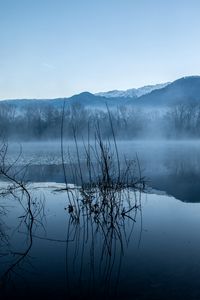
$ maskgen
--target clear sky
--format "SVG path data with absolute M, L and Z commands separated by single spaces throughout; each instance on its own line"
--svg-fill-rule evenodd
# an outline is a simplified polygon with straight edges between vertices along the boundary
M 96 92 L 117 89 L 125 89 L 169 81 L 188 75 L 200 75 L 200 0 L 0 0 L 0 99 L 17 98 L 50 98 L 67 96 L 84 91 Z

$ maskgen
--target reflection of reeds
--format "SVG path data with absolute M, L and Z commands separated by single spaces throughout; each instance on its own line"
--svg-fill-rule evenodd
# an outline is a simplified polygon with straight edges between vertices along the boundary
M 12 283 L 14 285 L 13 277 L 17 275 L 23 279 L 23 276 L 18 274 L 17 269 L 22 269 L 23 271 L 22 265 L 25 261 L 30 263 L 29 258 L 29 253 L 32 247 L 33 241 L 33 229 L 35 225 L 41 224 L 41 222 L 37 220 L 39 216 L 42 216 L 44 206 L 41 200 L 38 200 L 32 197 L 23 179 L 27 168 L 15 169 L 16 165 L 22 153 L 21 149 L 17 158 L 12 162 L 8 161 L 7 157 L 8 149 L 8 144 L 3 141 L 0 151 L 0 173 L 1 179 L 5 181 L 4 186 L 0 188 L 0 197 L 6 201 L 10 196 L 14 197 L 18 202 L 22 208 L 22 216 L 15 216 L 19 220 L 16 224 L 16 228 L 11 228 L 19 232 L 21 227 L 23 228 L 23 232 L 27 238 L 26 242 L 25 249 L 21 251 L 15 250 L 11 248 L 12 243 L 10 243 L 9 238 L 1 229 L 0 233 L 0 239 L 6 239 L 6 244 L 2 246 L 2 251 L 0 252 L 0 256 L 6 256 L 7 260 L 6 263 L 8 266 L 3 273 L 0 278 L 0 293 L 10 292 L 6 288 Z M 1 212 L 8 213 L 5 209 L 5 207 L 3 204 Z M 21 177 L 19 180 L 19 175 L 21 172 Z M 7 224 L 3 224 L 5 228 Z M 1 238 L 1 233 L 3 234 Z
M 15 216 L 16 218 L 16 224 L 12 228 L 12 232 L 19 234 L 25 235 L 26 239 L 22 244 L 13 245 L 12 240 L 12 236 L 8 235 L 7 238 L 7 242 L 2 248 L 1 254 L 6 257 L 6 261 L 2 261 L 5 263 L 6 267 L 0 277 L 0 296 L 13 297 L 13 291 L 23 293 L 27 292 L 26 287 L 27 282 L 25 273 L 30 273 L 30 269 L 32 268 L 32 263 L 30 254 L 33 244 L 34 233 L 38 226 L 43 226 L 42 222 L 44 205 L 41 200 L 33 199 L 29 193 L 30 199 L 26 203 L 28 203 L 27 207 L 24 205 L 24 198 L 23 190 L 16 189 L 15 194 L 7 194 L 6 198 L 8 201 L 8 197 L 13 196 L 18 200 L 21 205 L 23 214 L 19 216 Z M 22 285 L 17 286 L 16 283 L 20 283 L 18 282 L 21 281 Z M 29 205 L 30 200 L 30 207 Z
M 136 220 L 137 212 L 141 210 L 140 199 L 140 192 L 132 192 L 131 188 L 127 188 L 114 191 L 107 189 L 107 194 L 96 188 L 88 194 L 88 191 L 76 190 L 70 192 L 70 195 L 76 197 L 77 204 L 80 208 L 80 212 L 78 218 L 72 208 L 69 212 L 70 216 L 68 226 L 67 234 L 66 257 L 67 279 L 68 289 L 72 294 L 77 292 L 76 284 L 80 293 L 86 293 L 90 296 L 95 296 L 96 291 L 105 297 L 116 292 L 120 275 L 120 271 L 122 259 L 131 237 Z
M 118 284 L 122 258 L 124 253 L 124 247 L 128 245 L 133 228 L 136 221 L 137 211 L 141 209 L 141 193 L 145 187 L 145 180 L 141 173 L 140 165 L 137 156 L 135 160 L 129 161 L 125 159 L 121 161 L 119 155 L 113 127 L 109 110 L 108 111 L 112 135 L 112 140 L 103 141 L 99 124 L 96 124 L 95 136 L 93 142 L 90 142 L 90 129 L 88 125 L 88 137 L 87 142 L 83 142 L 86 165 L 84 170 L 81 161 L 79 146 L 76 135 L 76 125 L 72 126 L 76 152 L 76 158 L 72 159 L 70 152 L 68 150 L 68 172 L 70 172 L 75 182 L 79 182 L 79 187 L 71 189 L 67 183 L 66 172 L 65 173 L 66 187 L 68 198 L 68 205 L 69 221 L 67 234 L 66 257 L 67 281 L 69 291 L 71 291 L 73 296 L 80 296 L 81 291 L 90 296 L 95 296 L 95 291 L 100 292 L 101 296 L 106 297 L 115 290 Z

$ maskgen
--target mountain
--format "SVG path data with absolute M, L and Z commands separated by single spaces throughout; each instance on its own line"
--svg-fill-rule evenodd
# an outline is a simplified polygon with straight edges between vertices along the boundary
M 65 102 L 65 106 L 71 105 L 75 105 L 80 104 L 86 107 L 106 109 L 106 105 L 107 103 L 110 107 L 123 105 L 133 101 L 133 99 L 131 98 L 112 98 L 108 99 L 108 98 L 102 96 L 98 96 L 88 92 L 83 92 L 81 93 L 68 98 L 45 99 L 20 99 L 4 100 L 0 101 L 0 106 L 3 105 L 8 105 L 14 107 L 18 110 L 22 110 L 27 108 L 31 108 L 37 106 L 37 107 L 46 108 L 49 106 L 57 108 L 62 108 L 63 106 L 64 100 Z
M 84 92 L 73 96 L 68 98 L 47 99 L 39 100 L 34 99 L 12 100 L 8 100 L 0 101 L 0 106 L 5 104 L 15 106 L 18 110 L 37 105 L 37 106 L 42 107 L 52 106 L 57 108 L 63 106 L 63 102 L 65 101 L 66 105 L 75 104 L 80 104 L 87 107 L 94 108 L 98 108 L 105 109 L 107 104 L 112 107 L 115 107 L 123 105 L 145 107 L 163 107 L 175 105 L 179 103 L 183 103 L 200 102 L 200 76 L 190 76 L 181 78 L 171 83 L 160 84 L 153 86 L 147 86 L 137 89 L 132 89 L 125 91 L 114 91 L 105 93 L 101 93 L 93 94 L 88 92 Z
M 98 106 L 104 104 L 107 99 L 103 97 L 97 96 L 94 95 L 94 94 L 87 92 L 82 92 L 82 93 L 75 95 L 67 99 L 68 101 L 65 103 L 77 104 L 77 103 L 81 104 L 85 106 Z
M 109 100 L 118 99 L 124 99 L 124 104 L 129 105 L 133 105 L 141 107 L 156 107 L 160 106 L 161 107 L 172 106 L 181 103 L 187 104 L 193 102 L 200 102 L 200 76 L 187 76 L 189 77 L 184 77 L 177 80 L 171 83 L 168 83 L 151 86 L 147 86 L 137 89 L 132 89 L 125 91 L 116 91 L 105 93 L 97 93 L 102 95 Z
M 74 103 L 79 103 L 86 106 L 102 107 L 103 106 L 105 107 L 107 103 L 110 106 L 117 106 L 127 104 L 131 101 L 132 103 L 134 98 L 128 97 L 127 98 L 121 97 L 109 98 L 95 94 L 93 94 L 88 92 L 84 92 L 77 95 L 75 95 L 67 99 L 69 104 L 70 103 L 76 104 Z
M 191 76 L 189 77 L 184 77 L 175 81 L 161 89 L 152 91 L 151 93 L 142 96 L 138 98 L 138 104 L 144 106 L 168 106 L 175 105 L 181 103 L 187 104 L 188 103 L 195 102 L 199 102 L 200 104 L 200 76 Z
M 160 84 L 154 85 L 149 85 L 136 89 L 136 88 L 124 90 L 116 90 L 105 92 L 100 92 L 95 94 L 95 95 L 100 96 L 102 96 L 106 98 L 137 98 L 150 93 L 155 90 L 161 89 L 170 84 L 169 82 L 167 83 Z

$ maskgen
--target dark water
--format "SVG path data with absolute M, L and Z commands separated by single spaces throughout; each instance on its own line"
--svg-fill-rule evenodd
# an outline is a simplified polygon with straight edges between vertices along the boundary
M 49 299 L 83 299 L 87 298 L 100 299 L 110 299 L 114 297 L 119 299 L 200 299 L 200 236 L 199 232 L 200 224 L 200 204 L 193 204 L 183 203 L 173 198 L 164 195 L 142 194 L 141 199 L 142 209 L 133 212 L 135 222 L 128 218 L 123 222 L 119 222 L 119 235 L 102 231 L 95 222 L 86 221 L 84 217 L 79 224 L 70 221 L 69 215 L 65 209 L 67 202 L 66 192 L 53 192 L 54 188 L 32 189 L 31 194 L 39 200 L 45 199 L 45 210 L 33 222 L 31 231 L 19 217 L 24 213 L 17 200 L 6 198 L 7 210 L 6 215 L 1 217 L 1 268 L 1 297 L 7 296 L 10 300 L 19 297 L 29 299 L 34 298 L 41 299 L 45 296 Z M 106 235 L 108 244 L 112 244 L 109 254 L 105 242 Z M 132 193 L 130 198 L 136 197 Z
M 196 299 L 200 299 L 200 217 L 199 188 L 200 144 L 196 142 L 160 143 L 129 142 L 125 144 L 119 142 L 118 147 L 120 158 L 124 154 L 130 159 L 134 159 L 137 152 L 142 171 L 149 180 L 149 185 L 157 189 L 165 191 L 169 196 L 158 192 L 150 194 L 124 190 L 122 194 L 132 207 L 136 202 L 140 204 L 124 218 L 120 214 L 116 216 L 114 226 L 111 227 L 110 216 L 97 220 L 94 213 L 90 216 L 83 208 L 79 222 L 72 218 L 68 211 L 69 195 L 66 191 L 58 191 L 57 188 L 64 188 L 63 184 L 58 185 L 50 182 L 63 182 L 63 174 L 59 151 L 59 145 L 53 144 L 27 144 L 23 146 L 24 152 L 20 164 L 25 166 L 28 160 L 33 160 L 31 165 L 26 169 L 26 179 L 40 183 L 30 184 L 29 188 L 31 195 L 34 220 L 30 220 L 30 215 L 26 214 L 27 198 L 19 192 L 15 196 L 9 195 L 0 198 L 0 299 L 70 299 Z M 86 179 L 84 155 L 80 151 L 80 161 L 85 181 Z M 74 177 L 68 173 L 69 182 L 74 182 Z M 76 155 L 72 144 L 70 146 L 76 162 Z M 17 153 L 17 148 L 13 147 L 11 153 Z M 66 170 L 71 170 L 66 162 Z

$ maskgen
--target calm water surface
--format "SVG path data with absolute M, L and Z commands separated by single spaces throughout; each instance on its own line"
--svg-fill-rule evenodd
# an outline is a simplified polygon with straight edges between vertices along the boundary
M 121 236 L 107 236 L 107 243 L 113 243 L 109 255 L 106 250 L 105 235 L 94 223 L 91 231 L 91 223 L 87 223 L 85 218 L 79 225 L 69 221 L 69 215 L 66 210 L 67 200 L 66 192 L 54 192 L 55 186 L 42 188 L 42 183 L 38 189 L 32 189 L 31 194 L 38 199 L 45 199 L 45 208 L 39 223 L 34 222 L 30 238 L 29 231 L 23 222 L 21 223 L 19 217 L 23 214 L 23 209 L 19 207 L 18 201 L 10 198 L 6 200 L 7 208 L 6 216 L 2 216 L 1 267 L 1 294 L 9 296 L 17 295 L 24 298 L 33 296 L 42 299 L 45 295 L 51 299 L 82 299 L 86 297 L 100 298 L 139 299 L 200 299 L 200 236 L 199 232 L 200 224 L 200 204 L 194 204 L 184 203 L 174 198 L 163 195 L 145 194 L 141 196 L 142 209 L 137 212 L 134 221 L 126 218 L 125 223 L 119 224 Z M 28 253 L 18 262 L 21 256 L 28 249 Z
M 150 186 L 165 193 L 153 190 L 151 194 L 130 192 L 130 201 L 141 200 L 141 207 L 132 211 L 129 218 L 119 219 L 115 228 L 111 230 L 108 224 L 104 223 L 103 227 L 94 220 L 89 219 L 83 210 L 81 221 L 78 223 L 71 220 L 68 211 L 68 196 L 66 191 L 54 191 L 63 187 L 63 174 L 60 155 L 60 145 L 56 143 L 27 143 L 23 145 L 23 153 L 18 163 L 22 166 L 31 162 L 25 173 L 26 179 L 35 183 L 29 186 L 36 216 L 32 224 L 29 218 L 24 219 L 24 209 L 22 205 L 26 205 L 26 199 L 16 198 L 9 195 L 1 198 L 0 247 L 0 288 L 1 298 L 13 299 L 17 297 L 28 299 L 34 298 L 41 299 L 45 297 L 49 299 L 110 299 L 114 297 L 120 299 L 200 299 L 200 200 L 199 196 L 200 188 L 199 182 L 200 172 L 200 142 L 136 142 L 118 143 L 120 160 L 125 156 L 129 159 L 135 159 L 137 153 L 142 171 L 148 180 Z M 76 183 L 70 171 L 70 166 L 67 161 L 68 157 L 67 147 L 70 147 L 70 152 L 76 165 L 76 153 L 74 144 L 65 144 L 66 169 L 69 182 Z M 88 175 L 84 173 L 85 161 L 84 151 L 80 149 L 80 159 L 85 181 Z M 9 150 L 10 159 L 15 157 L 19 149 L 15 143 Z
M 200 141 L 154 141 L 120 142 L 117 143 L 120 158 L 123 163 L 124 156 L 130 160 L 135 160 L 137 155 L 139 159 L 142 171 L 150 186 L 156 189 L 164 191 L 168 194 L 185 202 L 200 202 L 200 151 Z M 40 143 L 26 143 L 22 144 L 23 151 L 19 163 L 24 165 L 28 163 L 31 165 L 27 168 L 26 179 L 30 181 L 42 182 L 47 181 L 60 182 L 64 182 L 63 171 L 61 163 L 60 142 L 52 142 L 44 143 Z M 74 142 L 65 142 L 64 147 L 66 170 L 68 182 L 80 183 L 78 179 L 74 179 L 70 171 L 69 162 L 69 151 L 70 153 L 70 159 L 77 165 L 77 156 Z M 85 171 L 85 164 L 86 160 L 84 148 L 82 142 L 79 145 L 79 153 L 83 171 L 83 176 L 88 177 Z M 19 152 L 19 144 L 11 144 L 9 150 L 10 158 L 16 157 Z

